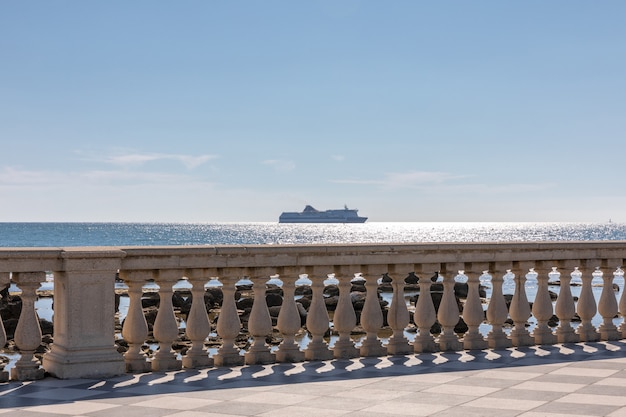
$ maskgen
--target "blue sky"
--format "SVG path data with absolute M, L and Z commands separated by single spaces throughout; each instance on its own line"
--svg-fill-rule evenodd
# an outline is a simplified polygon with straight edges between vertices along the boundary
M 0 2 L 0 221 L 156 221 L 171 222 L 276 221 L 281 211 L 299 211 L 308 203 L 320 209 L 352 206 L 374 221 L 626 221 L 623 153 L 626 141 L 626 2 L 569 0 L 509 2 L 499 1 L 267 1 L 105 1 L 32 1 Z

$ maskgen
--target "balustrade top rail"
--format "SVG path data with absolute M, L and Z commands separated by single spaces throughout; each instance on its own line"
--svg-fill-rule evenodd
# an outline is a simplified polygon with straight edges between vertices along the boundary
M 502 270 L 500 263 L 532 263 L 538 266 L 573 266 L 575 262 L 590 263 L 589 267 L 621 267 L 626 259 L 626 241 L 579 241 L 573 242 L 471 243 L 379 244 L 356 244 L 264 245 L 113 247 L 27 248 L 0 248 L 0 272 L 63 271 L 69 268 L 89 269 L 110 268 L 111 264 L 103 265 L 103 260 L 110 260 L 118 264 L 117 269 L 133 270 L 157 269 L 294 267 L 298 268 L 356 266 L 404 266 L 408 271 L 415 266 L 419 272 L 422 265 L 431 264 L 453 265 L 458 264 L 459 269 L 473 269 L 472 264 L 478 268 Z

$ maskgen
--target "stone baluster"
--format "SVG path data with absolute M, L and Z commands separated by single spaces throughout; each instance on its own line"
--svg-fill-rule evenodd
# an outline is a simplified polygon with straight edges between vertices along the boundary
M 603 287 L 598 305 L 598 311 L 603 318 L 603 321 L 598 330 L 601 340 L 616 340 L 620 339 L 620 333 L 613 322 L 614 317 L 618 314 L 618 306 L 613 285 L 613 280 L 615 276 L 613 271 L 607 271 L 604 274 L 599 268 L 593 273 L 602 277 L 603 283 Z
M 534 344 L 534 340 L 530 335 L 526 327 L 527 321 L 531 315 L 531 311 L 525 288 L 527 276 L 527 273 L 518 271 L 517 275 L 511 272 L 515 283 L 515 291 L 511 303 L 509 314 L 514 323 L 514 326 L 511 331 L 510 337 L 513 346 L 529 346 Z
M 581 322 L 576 331 L 580 337 L 580 341 L 585 342 L 594 342 L 599 340 L 600 336 L 596 329 L 592 324 L 592 320 L 597 311 L 596 304 L 592 288 L 592 281 L 599 271 L 594 271 L 591 275 L 583 273 L 581 277 L 582 281 L 582 286 L 580 296 L 577 305 L 577 312 L 581 320 Z
M 377 335 L 383 324 L 383 316 L 378 296 L 378 279 L 377 275 L 371 274 L 366 279 L 366 298 L 361 315 L 361 325 L 366 332 L 366 336 L 362 343 L 359 351 L 361 356 L 366 357 L 379 356 L 383 356 L 387 354 L 386 348 L 382 346 L 381 342 Z
M 223 296 L 223 303 L 217 321 L 217 333 L 223 340 L 222 345 L 213 357 L 215 366 L 239 366 L 244 364 L 245 358 L 240 355 L 240 351 L 234 343 L 241 330 L 241 322 L 238 314 L 234 296 L 235 296 L 235 286 L 236 279 L 229 276 L 220 276 L 220 282 L 224 285 L 222 286 Z
M 126 371 L 142 373 L 151 370 L 151 365 L 147 360 L 147 355 L 141 350 L 148 336 L 149 330 L 142 307 L 143 285 L 149 280 L 153 279 L 154 275 L 153 271 L 127 271 L 121 270 L 119 275 L 124 281 L 128 287 L 129 304 L 128 311 L 123 323 L 122 332 L 122 336 L 128 344 L 128 349 L 124 355 Z
M 540 345 L 547 345 L 556 343 L 557 339 L 548 324 L 554 313 L 548 285 L 549 275 L 543 272 L 537 271 L 537 293 L 532 308 L 532 312 L 538 323 L 532 333 L 535 344 Z
M 553 279 L 560 279 L 560 288 L 555 307 L 555 312 L 559 320 L 559 324 L 556 330 L 557 343 L 576 343 L 580 341 L 579 336 L 571 324 L 571 322 L 576 312 L 575 303 L 571 290 L 571 282 L 572 278 L 578 278 L 582 275 L 577 266 L 570 275 L 562 275 L 558 272 L 556 267 L 552 267 L 552 272 L 548 275 Z
M 457 351 L 462 349 L 462 345 L 459 340 L 454 330 L 459 321 L 460 314 L 454 290 L 455 282 L 455 276 L 451 274 L 447 274 L 443 279 L 443 284 L 444 290 L 439 310 L 437 314 L 437 318 L 442 327 L 442 331 L 438 340 L 439 346 L 442 351 Z
M 392 336 L 389 339 L 387 346 L 387 351 L 389 355 L 405 355 L 413 352 L 413 350 L 404 334 L 404 332 L 410 321 L 409 312 L 405 300 L 404 291 L 405 279 L 398 278 L 396 274 L 392 279 L 392 285 L 393 291 L 392 300 L 388 310 L 388 315 L 387 317 L 389 325 L 393 332 Z
M 268 277 L 257 277 L 253 279 L 254 300 L 248 323 L 248 330 L 253 338 L 253 342 L 245 354 L 245 364 L 265 364 L 274 363 L 276 359 L 274 354 L 270 352 L 270 348 L 266 342 L 266 338 L 272 334 L 272 321 L 267 304 L 266 297 L 266 292 L 267 288 L 266 284 Z
M 279 362 L 300 362 L 304 360 L 305 355 L 300 349 L 298 344 L 295 340 L 295 336 L 301 328 L 301 320 L 299 311 L 295 299 L 295 283 L 298 277 L 294 272 L 290 274 L 281 275 L 280 278 L 283 283 L 283 300 L 278 317 L 277 323 L 277 327 L 283 338 L 276 353 L 276 360 Z M 326 325 L 328 328 L 328 318 Z
M 7 338 L 1 315 L 0 316 L 0 351 L 3 349 L 7 342 Z M 7 272 L 0 272 L 0 289 L 4 289 L 8 286 L 10 282 L 9 273 Z M 9 381 L 9 375 L 8 371 L 5 371 L 5 364 L 0 361 L 0 383 Z
M 475 273 L 471 273 L 468 277 L 468 294 L 463 311 L 463 318 L 468 327 L 468 329 L 463 338 L 463 348 L 469 350 L 480 350 L 488 348 L 488 344 L 479 330 L 479 326 L 483 323 L 485 314 L 482 306 L 482 302 L 480 296 L 480 276 Z M 484 270 L 483 275 L 488 273 Z
M 152 362 L 152 371 L 165 371 L 178 370 L 182 368 L 182 361 L 177 358 L 177 354 L 172 348 L 173 342 L 177 340 L 179 334 L 178 325 L 174 312 L 172 299 L 173 295 L 173 287 L 183 276 L 183 271 L 179 270 L 160 270 L 157 275 L 156 282 L 159 287 L 159 296 L 160 298 L 159 307 L 153 328 L 153 334 L 159 345 L 158 349 L 154 355 Z
M 621 333 L 621 338 L 626 338 L 626 287 L 622 289 L 622 293 L 619 304 L 619 312 L 622 318 L 622 322 L 617 330 Z M 620 266 L 614 273 L 615 276 L 620 276 L 624 279 L 624 271 Z
M 420 293 L 415 307 L 414 316 L 414 321 L 418 328 L 418 332 L 414 340 L 413 345 L 415 353 L 434 352 L 438 351 L 439 347 L 436 342 L 430 331 L 437 319 L 436 312 L 430 292 L 432 281 L 428 278 L 421 277 L 418 282 L 420 289 Z M 437 271 L 436 276 L 439 276 Z
M 324 279 L 318 279 L 314 277 L 311 281 L 312 295 L 312 299 L 306 319 L 306 329 L 310 332 L 312 337 L 305 350 L 305 359 L 310 361 L 327 360 L 332 359 L 333 353 L 329 348 L 327 343 L 324 340 L 324 336 L 329 328 L 329 317 L 323 295 L 324 285 Z
M 351 299 L 351 280 L 354 276 L 350 275 L 348 276 L 335 276 L 339 281 L 338 287 L 340 292 L 337 307 L 334 313 L 333 322 L 335 330 L 339 333 L 339 337 L 335 343 L 333 350 L 334 358 L 343 358 L 343 359 L 356 357 L 360 354 L 350 336 L 352 331 L 356 325 L 356 316 Z
M 495 272 L 491 275 L 492 291 L 491 298 L 487 310 L 487 319 L 492 327 L 487 336 L 487 340 L 489 348 L 496 349 L 500 349 L 507 348 L 512 346 L 511 340 L 507 336 L 503 327 L 508 315 L 506 303 L 503 294 L 503 287 L 504 277 L 501 273 Z
M 205 292 L 205 284 L 210 279 L 210 275 L 202 269 L 192 269 L 185 274 L 192 286 L 192 302 L 190 310 L 187 317 L 186 328 L 186 336 L 193 343 L 182 360 L 183 367 L 188 368 L 195 368 L 208 367 L 213 365 L 213 359 L 209 355 L 204 343 L 211 331 L 211 327 L 204 298 Z
M 45 272 L 21 272 L 17 273 L 13 273 L 13 279 L 22 291 L 21 297 L 22 305 L 20 316 L 14 335 L 15 344 L 20 352 L 21 356 L 15 364 L 15 367 L 11 369 L 11 379 L 16 380 L 31 380 L 42 379 L 44 376 L 44 369 L 40 367 L 41 363 L 35 356 L 35 351 L 40 346 L 42 339 L 42 334 L 37 313 L 35 307 L 35 303 L 37 296 L 36 291 L 45 280 Z

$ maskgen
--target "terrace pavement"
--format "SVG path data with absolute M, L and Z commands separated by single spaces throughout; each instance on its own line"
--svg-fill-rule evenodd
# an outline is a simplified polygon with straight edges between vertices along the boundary
M 617 341 L 492 350 L 313 362 L 189 370 L 161 373 L 129 374 L 113 378 L 61 380 L 49 377 L 39 381 L 0 383 L 0 417 L 82 416 L 97 417 L 120 416 L 127 417 L 142 416 L 161 417 L 266 416 L 495 416 L 549 417 L 576 416 L 626 416 L 626 341 Z

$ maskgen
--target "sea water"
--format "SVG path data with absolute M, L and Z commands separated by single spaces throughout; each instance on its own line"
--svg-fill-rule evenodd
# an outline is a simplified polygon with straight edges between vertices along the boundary
M 269 245 L 292 244 L 388 243 L 437 242 L 498 242 L 626 240 L 626 223 L 505 223 L 473 222 L 465 223 L 447 222 L 374 222 L 362 224 L 284 224 L 273 222 L 239 222 L 235 223 L 0 223 L 0 247 L 56 247 L 79 246 L 144 246 L 167 245 L 216 245 L 229 244 L 242 245 L 265 244 Z

